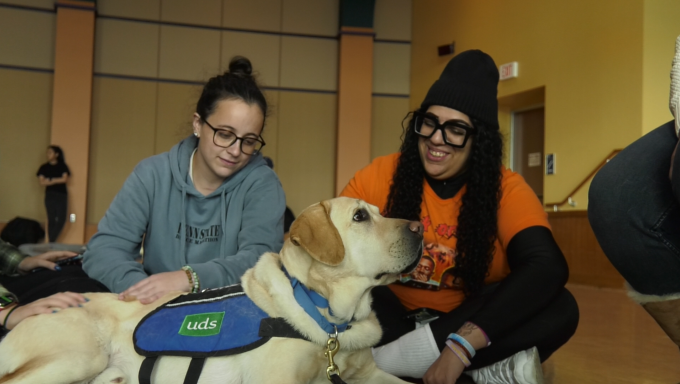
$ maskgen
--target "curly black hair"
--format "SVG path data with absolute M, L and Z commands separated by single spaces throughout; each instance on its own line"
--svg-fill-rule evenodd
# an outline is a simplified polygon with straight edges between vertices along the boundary
M 488 127 L 476 119 L 472 118 L 473 125 L 478 130 L 472 141 L 471 153 L 467 165 L 467 174 L 466 191 L 462 198 L 462 204 L 458 217 L 458 223 L 455 235 L 457 239 L 454 275 L 464 282 L 464 293 L 466 297 L 474 297 L 482 290 L 489 266 L 494 254 L 498 230 L 497 216 L 501 194 L 502 137 L 497 127 Z M 415 133 L 413 118 L 405 128 L 398 162 L 393 177 L 384 214 L 388 217 L 412 220 L 420 220 L 425 171 L 420 158 L 418 144 L 419 136 Z

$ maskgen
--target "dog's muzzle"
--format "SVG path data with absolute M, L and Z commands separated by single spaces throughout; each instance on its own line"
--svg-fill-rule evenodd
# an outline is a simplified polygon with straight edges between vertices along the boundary
M 415 257 L 412 263 L 405 267 L 401 272 L 403 274 L 407 274 L 411 272 L 416 268 L 419 263 L 421 258 L 422 258 L 424 247 L 424 243 L 421 241 Z

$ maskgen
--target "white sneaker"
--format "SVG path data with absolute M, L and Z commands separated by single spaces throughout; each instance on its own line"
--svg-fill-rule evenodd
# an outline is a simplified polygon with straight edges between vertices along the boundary
M 464 372 L 472 377 L 476 384 L 543 384 L 543 374 L 539 356 L 536 346 L 530 349 L 519 352 L 510 357 L 489 366 L 474 370 Z

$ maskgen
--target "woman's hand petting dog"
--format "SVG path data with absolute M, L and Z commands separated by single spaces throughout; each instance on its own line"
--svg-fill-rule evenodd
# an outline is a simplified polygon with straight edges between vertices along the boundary
M 127 301 L 131 301 L 135 299 L 139 300 L 143 304 L 148 304 L 157 300 L 166 294 L 173 291 L 190 292 L 192 287 L 190 284 L 185 271 L 181 270 L 179 271 L 159 273 L 152 275 L 132 286 L 118 296 L 119 300 Z
M 446 346 L 437 360 L 432 364 L 423 377 L 423 382 L 426 384 L 455 384 L 455 383 L 462 373 L 465 367 L 461 360 Z
M 11 330 L 23 320 L 31 316 L 42 314 L 49 314 L 61 309 L 72 307 L 79 307 L 88 300 L 81 294 L 70 292 L 61 292 L 35 301 L 25 305 L 20 305 L 10 313 L 11 307 L 0 312 L 0 322 L 5 323 L 5 328 Z
M 55 262 L 61 260 L 77 256 L 77 253 L 66 251 L 50 251 L 39 255 L 24 258 L 18 266 L 19 273 L 27 273 L 37 268 L 44 268 L 57 271 Z

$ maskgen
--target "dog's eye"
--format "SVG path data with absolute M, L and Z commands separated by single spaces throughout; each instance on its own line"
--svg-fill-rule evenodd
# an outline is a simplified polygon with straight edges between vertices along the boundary
M 368 219 L 368 215 L 367 211 L 363 209 L 360 209 L 356 211 L 353 217 L 353 220 L 359 222 L 365 221 Z

